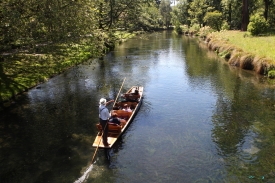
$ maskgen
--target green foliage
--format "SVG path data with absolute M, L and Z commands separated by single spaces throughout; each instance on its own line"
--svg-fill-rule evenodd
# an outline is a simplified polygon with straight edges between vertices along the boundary
M 213 11 L 215 12 L 207 12 L 206 15 L 205 14 L 203 21 L 204 19 L 204 23 L 205 21 L 207 25 L 218 31 L 220 31 L 222 26 L 223 21 L 222 18 L 222 13 L 217 11 Z
M 66 0 L 62 1 L 46 0 L 37 1 L 27 0 L 22 1 L 0 1 L 0 17 L 2 17 L 0 23 L 0 34 L 4 36 L 0 36 L 0 51 L 5 51 L 10 49 L 26 47 L 32 49 L 37 44 L 43 44 L 51 42 L 77 42 L 84 35 L 89 33 L 96 23 L 93 15 L 87 11 L 93 11 L 92 6 L 93 4 L 89 1 L 76 1 Z
M 160 4 L 159 10 L 162 17 L 162 19 L 164 23 L 164 25 L 168 28 L 170 24 L 172 16 L 171 15 L 172 9 L 170 5 L 170 0 L 162 0 Z
M 269 24 L 268 23 L 264 18 L 263 16 L 262 16 L 258 13 L 250 17 L 250 23 L 248 25 L 248 32 L 250 32 L 252 36 L 256 35 L 263 34 L 267 32 L 269 28 Z
M 154 6 L 149 6 L 151 7 L 142 7 L 142 11 L 141 15 L 138 19 L 138 24 L 141 29 L 146 30 L 157 29 L 161 27 L 159 26 L 163 24 L 161 15 L 158 9 Z
M 195 33 L 199 32 L 200 28 L 200 25 L 198 24 L 194 24 L 190 27 L 189 32 L 194 33 Z
M 274 79 L 275 77 L 275 70 L 272 70 L 268 71 L 268 78 Z
M 210 33 L 214 31 L 212 28 L 208 26 L 203 26 L 205 27 L 200 28 L 199 33 L 200 37 L 205 37 Z
M 189 28 L 188 25 L 181 25 L 181 30 L 182 28 L 183 33 L 188 33 L 189 32 Z
M 61 1 L 51 0 L 44 0 L 38 1 L 28 0 L 20 1 L 8 0 L 6 1 L 0 1 L 0 15 L 1 19 L 0 24 L 0 52 L 8 51 L 12 49 L 19 49 L 23 48 L 31 52 L 36 52 L 36 45 L 54 43 L 79 43 L 86 35 L 96 35 L 99 28 L 101 32 L 104 32 L 111 36 L 112 32 L 109 31 L 119 28 L 123 28 L 125 30 L 136 30 L 148 20 L 149 29 L 154 28 L 159 26 L 159 13 L 152 0 L 145 1 L 141 0 L 131 0 L 127 1 L 123 0 L 110 1 L 102 0 L 93 1 L 87 0 L 65 0 Z M 140 18 L 149 6 L 153 8 L 149 8 L 149 16 L 144 17 L 149 18 L 145 21 Z M 108 47 L 113 47 L 112 41 L 108 38 Z M 93 41 L 98 42 L 95 38 Z
M 225 21 L 224 21 L 222 25 L 221 30 L 229 30 L 230 28 L 229 24 Z
M 173 25 L 177 25 L 175 24 L 179 22 L 182 25 L 190 25 L 189 17 L 188 12 L 189 5 L 188 4 L 186 1 L 179 1 L 177 5 L 178 6 L 173 7 L 172 10 L 171 14 L 172 18 L 171 20 Z
M 178 24 L 176 25 L 174 31 L 175 29 L 176 33 L 181 34 L 183 33 L 183 31 L 180 25 Z
M 204 23 L 203 19 L 206 13 L 212 9 L 212 7 L 208 5 L 208 1 L 204 0 L 193 0 L 190 4 L 190 6 L 188 10 L 189 15 L 189 19 L 191 23 L 191 27 L 192 26 L 195 24 L 202 25 Z

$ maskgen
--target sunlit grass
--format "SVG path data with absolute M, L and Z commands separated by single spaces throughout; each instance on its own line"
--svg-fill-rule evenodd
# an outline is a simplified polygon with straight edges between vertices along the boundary
M 256 56 L 263 57 L 270 59 L 275 63 L 275 36 L 267 36 L 253 37 L 248 34 L 250 33 L 238 31 L 223 31 L 219 32 L 215 32 L 211 34 L 216 38 L 226 42 L 233 45 L 237 48 L 241 49 L 245 52 L 250 53 Z

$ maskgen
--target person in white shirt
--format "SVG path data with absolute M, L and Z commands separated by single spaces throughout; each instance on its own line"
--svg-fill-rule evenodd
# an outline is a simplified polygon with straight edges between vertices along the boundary
M 103 133 L 103 142 L 104 146 L 109 146 L 109 144 L 107 140 L 108 134 L 108 119 L 110 118 L 110 114 L 109 111 L 106 106 L 107 105 L 111 102 L 113 102 L 113 100 L 111 100 L 107 102 L 108 101 L 104 98 L 101 98 L 99 104 L 100 104 L 99 109 L 99 113 L 100 123 L 102 127 Z

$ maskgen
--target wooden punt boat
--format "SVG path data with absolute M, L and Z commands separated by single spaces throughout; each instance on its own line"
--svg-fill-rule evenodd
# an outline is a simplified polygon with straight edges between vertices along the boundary
M 133 86 L 124 94 L 123 95 L 123 100 L 121 100 L 115 103 L 113 108 L 110 112 L 111 114 L 113 113 L 117 113 L 118 118 L 124 119 L 125 123 L 122 125 L 117 125 L 109 122 L 108 125 L 109 128 L 108 133 L 108 140 L 109 146 L 105 146 L 103 145 L 102 134 L 102 128 L 100 124 L 96 124 L 97 130 L 98 128 L 98 133 L 94 141 L 93 146 L 93 147 L 104 148 L 111 148 L 115 143 L 119 137 L 120 137 L 130 124 L 140 107 L 142 102 L 143 88 L 144 87 L 138 86 Z M 131 108 L 132 112 L 130 112 L 122 110 L 122 107 L 126 104 Z

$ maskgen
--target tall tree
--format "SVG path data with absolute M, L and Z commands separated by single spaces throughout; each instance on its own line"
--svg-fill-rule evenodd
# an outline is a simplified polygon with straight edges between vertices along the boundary
M 190 25 L 189 14 L 188 15 L 189 4 L 187 0 L 180 0 L 177 5 L 173 8 L 172 13 L 172 21 L 174 25 L 177 23 L 184 25 L 188 25 L 188 26 Z
M 191 25 L 198 24 L 199 24 L 200 28 L 203 24 L 203 19 L 205 15 L 208 11 L 212 11 L 213 9 L 207 0 L 194 0 L 190 3 L 190 7 L 188 12 L 190 16 Z
M 0 38 L 0 45 L 23 45 L 33 45 L 38 43 L 53 42 L 63 42 L 69 40 L 73 41 L 82 37 L 93 29 L 94 19 L 92 5 L 91 1 L 87 0 L 80 1 L 62 0 L 64 1 L 48 0 L 8 0 L 4 2 L 0 1 L 0 32 L 2 36 Z M 1 47 L 0 49 L 10 49 Z
M 247 27 L 249 22 L 249 17 L 248 4 L 248 0 L 242 0 L 242 19 L 241 30 L 243 31 L 247 31 Z
M 138 19 L 138 25 L 136 22 L 136 27 L 137 25 L 140 29 L 147 30 L 154 30 L 159 29 L 162 23 L 161 19 L 162 19 L 161 15 L 159 11 L 158 6 L 157 6 L 151 5 L 153 6 L 142 6 L 142 11 L 141 15 Z
M 159 11 L 160 9 L 160 13 L 162 16 L 165 26 L 168 28 L 171 20 L 171 15 L 172 9 L 170 5 L 170 0 L 162 0 L 160 4 Z
M 273 0 L 263 0 L 264 2 L 265 7 L 264 10 L 264 14 L 265 20 L 268 20 L 269 7 L 273 2 Z

